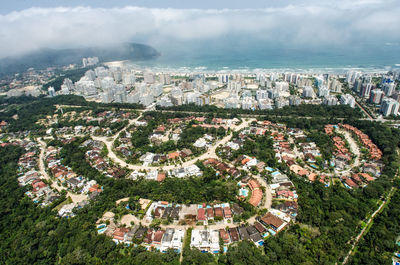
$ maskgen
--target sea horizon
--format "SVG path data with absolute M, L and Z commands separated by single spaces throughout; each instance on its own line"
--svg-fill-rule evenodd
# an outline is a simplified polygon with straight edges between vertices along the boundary
M 400 46 L 386 45 L 379 46 L 365 47 L 356 52 L 352 49 L 329 48 L 316 50 L 296 49 L 298 50 L 273 47 L 264 47 L 261 45 L 252 47 L 239 47 L 228 48 L 211 46 L 209 49 L 199 47 L 196 49 L 192 47 L 187 49 L 171 48 L 162 49 L 154 47 L 160 51 L 160 56 L 155 59 L 144 61 L 137 61 L 132 63 L 140 67 L 150 68 L 162 71 L 184 71 L 193 72 L 197 71 L 204 72 L 252 72 L 275 71 L 316 72 L 343 73 L 350 70 L 357 70 L 365 72 L 383 72 L 395 69 L 400 68 Z

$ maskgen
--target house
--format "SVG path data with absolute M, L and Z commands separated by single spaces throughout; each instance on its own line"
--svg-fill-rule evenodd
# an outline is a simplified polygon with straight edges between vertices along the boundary
M 369 173 L 375 176 L 379 176 L 380 174 L 380 172 L 377 165 L 371 164 L 364 164 L 363 171 L 365 173 Z
M 359 187 L 358 186 L 352 179 L 345 177 L 342 178 L 342 179 L 344 182 L 345 186 L 352 189 L 353 188 Z
M 134 235 L 139 227 L 139 226 L 136 225 L 127 232 L 125 233 L 124 237 L 124 241 L 127 242 L 132 242 L 132 240 L 134 236 Z
M 159 230 L 154 233 L 153 243 L 156 244 L 161 244 L 162 239 L 165 232 L 164 230 Z
M 250 236 L 254 234 L 257 234 L 258 232 L 258 231 L 254 225 L 252 226 L 250 226 L 246 227 L 246 229 L 248 233 Z
M 164 172 L 158 172 L 157 177 L 157 181 L 160 182 L 164 181 L 166 177 L 166 173 Z
M 162 219 L 166 219 L 171 215 L 172 211 L 172 207 L 166 207 L 162 216 Z
M 170 217 L 174 220 L 178 220 L 179 219 L 179 215 L 180 207 L 174 207 L 172 210 Z
M 218 217 L 222 218 L 224 217 L 223 213 L 223 209 L 220 207 L 216 207 L 214 208 L 215 216 Z
M 238 228 L 229 228 L 229 230 L 228 231 L 232 242 L 236 242 L 239 241 L 239 235 L 237 229 Z
M 135 238 L 138 239 L 142 239 L 144 236 L 147 230 L 147 228 L 143 227 L 142 227 L 138 229 L 135 234 Z
M 176 152 L 169 153 L 168 155 L 168 159 L 172 159 L 170 160 L 178 158 L 180 155 L 180 153 L 176 151 Z
M 167 228 L 162 238 L 160 251 L 164 252 L 169 248 L 171 248 L 171 245 L 173 237 L 175 230 L 176 229 L 171 228 Z
M 263 239 L 259 233 L 255 233 L 255 234 L 250 235 L 250 239 L 256 244 L 261 246 L 262 244 L 263 246 Z
M 276 208 L 281 211 L 286 213 L 290 212 L 292 213 L 296 213 L 297 211 L 298 206 L 296 201 L 286 201 L 281 204 L 279 204 Z
M 261 189 L 257 188 L 258 189 L 252 190 L 252 193 L 249 201 L 249 203 L 255 207 L 257 207 L 260 203 L 262 199 L 263 195 L 263 193 Z
M 183 158 L 190 156 L 193 154 L 191 150 L 187 148 L 185 148 L 181 150 L 180 154 L 182 157 Z
M 40 190 L 41 189 L 45 188 L 47 185 L 42 181 L 38 179 L 36 181 L 35 179 L 32 183 L 33 191 L 35 191 L 35 192 Z
M 148 229 L 147 233 L 143 241 L 144 243 L 151 244 L 153 241 L 153 231 L 152 229 Z
M 369 182 L 374 181 L 374 178 L 369 175 L 370 174 L 364 173 L 359 173 L 359 175 L 365 180 L 363 181 Z
M 236 178 L 240 176 L 241 174 L 239 170 L 235 168 L 231 167 L 233 168 L 229 168 L 228 173 L 234 178 Z
M 248 164 L 246 163 L 248 162 L 252 159 L 248 158 L 244 158 L 241 162 L 242 165 Z
M 227 206 L 223 208 L 224 213 L 224 217 L 227 218 L 227 219 L 232 217 L 232 212 L 230 208 L 228 207 L 230 206 Z
M 204 221 L 206 220 L 205 213 L 205 209 L 203 208 L 199 208 L 197 211 L 197 220 L 200 221 Z
M 249 240 L 250 236 L 247 231 L 246 227 L 238 227 L 238 230 L 241 240 Z
M 74 189 L 75 189 L 81 186 L 82 185 L 81 181 L 76 178 L 71 178 L 66 181 L 66 182 L 69 188 Z
M 265 163 L 261 161 L 261 162 L 258 163 L 257 162 L 256 167 L 259 172 L 262 172 L 264 170 L 265 164 Z
M 232 206 L 233 213 L 239 215 L 243 213 L 244 211 L 244 209 L 236 203 L 233 203 Z
M 221 228 L 220 230 L 219 228 L 219 235 L 222 239 L 225 244 L 228 244 L 230 241 L 229 235 L 227 231 L 226 230 Z
M 90 193 L 95 192 L 101 192 L 102 190 L 99 185 L 100 184 L 96 184 L 92 185 L 89 189 L 89 191 Z
M 157 207 L 156 207 L 154 211 L 154 216 L 155 218 L 159 218 L 161 217 L 163 213 L 165 208 L 163 207 L 159 207 L 161 206 Z
M 113 236 L 114 241 L 116 241 L 118 243 L 122 242 L 123 240 L 124 242 L 125 236 L 125 232 L 126 234 L 129 230 L 128 229 L 124 227 L 119 227 L 121 228 L 118 228 L 114 231 Z
M 275 232 L 279 232 L 280 231 L 285 227 L 287 223 L 286 223 L 282 220 L 269 212 L 267 214 L 263 216 L 260 220 L 264 225 L 267 225 L 271 227 Z
M 257 230 L 259 233 L 263 233 L 266 232 L 266 228 L 259 222 L 257 220 L 254 224 L 254 226 Z
M 214 219 L 214 209 L 210 207 L 211 208 L 206 208 L 207 216 L 208 220 L 213 219 Z

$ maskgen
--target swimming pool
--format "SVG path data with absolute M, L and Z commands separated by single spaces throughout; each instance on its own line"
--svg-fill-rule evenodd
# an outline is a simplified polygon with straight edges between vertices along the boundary
M 239 190 L 239 194 L 242 196 L 247 197 L 248 196 L 248 192 L 250 192 L 246 189 L 242 188 Z

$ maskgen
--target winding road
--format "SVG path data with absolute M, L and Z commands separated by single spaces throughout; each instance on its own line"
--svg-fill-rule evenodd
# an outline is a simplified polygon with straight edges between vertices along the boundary
M 40 172 L 45 179 L 50 182 L 51 180 L 51 187 L 55 189 L 59 192 L 63 190 L 68 190 L 64 187 L 59 185 L 57 181 L 51 179 L 46 170 L 44 164 L 44 156 L 45 152 L 46 144 L 45 142 L 38 138 L 36 139 L 40 144 L 39 167 Z M 67 197 L 70 197 L 75 204 L 88 199 L 87 195 L 81 194 L 76 194 L 69 191 L 67 191 Z
M 122 131 L 126 130 L 128 126 L 122 130 L 117 134 L 110 138 L 113 139 L 109 141 L 110 137 L 100 136 L 92 136 L 93 139 L 99 141 L 103 142 L 107 147 L 108 151 L 108 157 L 115 163 L 120 164 L 120 166 L 125 167 L 132 170 L 154 170 L 162 168 L 164 170 L 170 170 L 178 167 L 177 165 L 158 166 L 154 166 L 134 165 L 127 163 L 123 160 L 117 156 L 113 150 L 113 142 L 117 139 L 119 135 Z M 218 146 L 226 144 L 232 137 L 232 133 L 231 133 L 215 143 L 212 147 L 209 148 L 207 152 L 199 156 L 185 162 L 181 165 L 179 167 L 186 167 L 193 165 L 196 161 L 200 160 L 204 160 L 210 158 L 218 158 L 215 152 Z M 234 125 L 233 127 L 233 131 L 238 131 L 248 126 L 255 119 L 251 119 L 243 122 L 238 126 Z M 140 115 L 137 119 L 133 120 L 128 124 L 131 124 L 140 118 Z

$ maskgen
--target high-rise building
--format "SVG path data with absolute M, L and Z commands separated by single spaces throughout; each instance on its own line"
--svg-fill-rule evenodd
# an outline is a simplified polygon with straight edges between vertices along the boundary
M 382 90 L 378 89 L 373 89 L 372 91 L 371 89 L 370 97 L 369 99 L 370 103 L 375 104 L 380 104 L 384 95 L 384 92 Z
M 349 84 L 350 85 L 354 84 L 354 83 L 361 75 L 361 73 L 356 71 L 349 71 L 346 76 L 346 80 Z
M 296 95 L 291 95 L 289 98 L 289 105 L 294 106 L 300 105 L 301 101 L 300 97 Z
M 382 89 L 385 94 L 385 96 L 389 97 L 392 96 L 393 92 L 394 92 L 395 84 L 392 80 L 388 80 L 387 82 L 383 83 L 383 85 Z
M 284 106 L 288 106 L 289 104 L 289 100 L 283 97 L 278 97 L 280 98 L 276 98 L 275 101 L 275 107 L 278 108 L 283 108 Z
M 269 110 L 274 108 L 274 104 L 273 100 L 266 98 L 267 99 L 262 99 L 258 100 L 258 106 L 260 110 L 264 110 L 269 109 Z
M 86 67 L 100 63 L 99 62 L 99 58 L 97 57 L 87 57 L 89 58 L 84 58 L 82 59 L 82 63 L 83 67 Z
M 103 104 L 104 103 L 111 103 L 113 99 L 113 96 L 111 91 L 106 91 L 101 94 Z
M 363 83 L 361 79 L 357 79 L 353 84 L 352 89 L 354 92 L 359 93 L 361 91 L 361 87 Z
M 209 105 L 211 101 L 211 97 L 208 95 L 201 95 L 197 98 L 196 105 L 202 106 L 207 105 Z
M 303 97 L 310 98 L 312 98 L 314 95 L 314 91 L 312 87 L 311 86 L 307 86 L 303 88 Z
M 257 90 L 256 93 L 256 99 L 258 100 L 263 99 L 267 99 L 268 97 L 268 92 L 265 90 Z
M 229 79 L 229 75 L 225 74 L 220 74 L 218 77 L 219 84 L 220 83 L 228 83 Z
M 356 107 L 355 106 L 355 99 L 352 95 L 348 94 L 343 94 L 342 96 L 341 94 L 340 103 L 343 105 L 348 105 L 352 108 Z
M 54 87 L 50 86 L 49 88 L 48 86 L 48 93 L 50 97 L 54 97 L 56 95 Z
M 324 86 L 320 86 L 318 89 L 318 95 L 319 97 L 323 97 L 328 96 L 330 92 L 328 88 Z
M 276 82 L 275 85 L 275 89 L 277 89 L 279 91 L 288 91 L 289 89 L 289 83 L 287 82 Z
M 167 85 L 171 84 L 171 78 L 169 74 L 161 74 L 160 77 L 160 81 L 163 85 Z
M 96 75 L 95 71 L 91 70 L 89 70 L 85 72 L 85 76 L 90 80 L 92 81 L 96 79 Z
M 163 107 L 168 107 L 173 106 L 173 105 L 170 98 L 166 95 L 157 100 L 156 105 Z
M 324 87 L 325 82 L 324 78 L 321 76 L 317 77 L 315 79 L 315 86 L 318 88 L 322 87 L 323 85 Z
M 153 73 L 149 72 L 145 72 L 143 75 L 144 79 L 144 82 L 148 84 L 153 84 L 154 82 L 154 77 Z
M 384 117 L 385 116 L 394 115 L 398 115 L 398 114 L 400 103 L 395 100 L 391 98 L 385 97 L 382 101 L 381 107 L 380 110 Z
M 134 91 L 130 92 L 127 96 L 127 102 L 130 103 L 139 103 L 140 99 L 140 93 L 137 91 Z
M 342 89 L 342 86 L 340 82 L 336 79 L 331 79 L 333 80 L 328 80 L 328 84 L 327 86 L 331 92 L 333 92 L 340 93 Z
M 134 73 L 128 73 L 124 75 L 122 80 L 122 84 L 128 87 L 134 85 L 136 81 L 136 77 Z
M 61 94 L 66 95 L 70 94 L 70 90 L 68 88 L 64 83 L 62 86 L 61 84 Z
M 371 83 L 366 83 L 362 84 L 360 92 L 360 96 L 365 98 L 369 98 L 371 90 L 374 89 L 374 85 Z
M 336 97 L 331 95 L 330 96 L 326 96 L 323 101 L 323 103 L 329 106 L 332 106 L 337 105 L 338 101 Z
M 396 91 L 392 94 L 392 98 L 396 100 L 396 101 L 400 103 L 400 91 Z
M 254 99 L 251 97 L 244 97 L 241 102 L 242 109 L 252 109 L 254 108 L 256 103 Z

